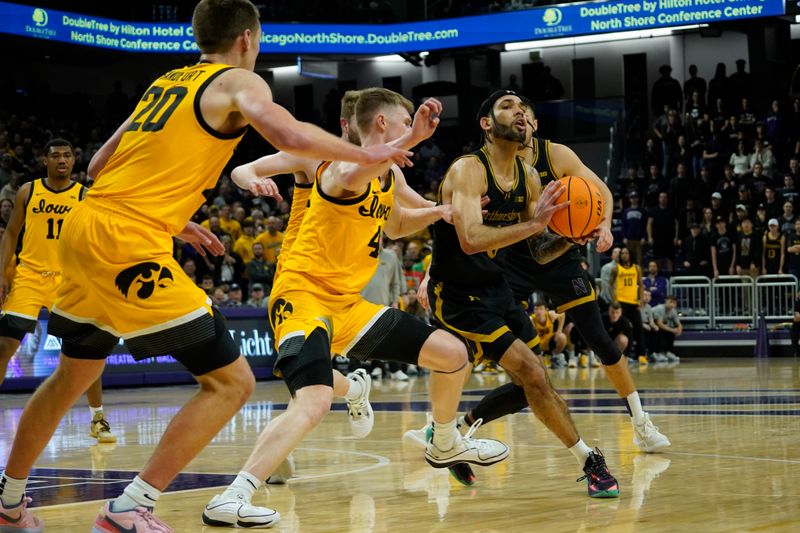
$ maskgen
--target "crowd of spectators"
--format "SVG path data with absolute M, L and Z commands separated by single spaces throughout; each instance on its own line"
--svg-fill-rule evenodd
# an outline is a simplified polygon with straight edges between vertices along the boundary
M 714 76 L 707 84 L 693 64 L 683 86 L 671 76 L 671 68 L 663 65 L 652 89 L 652 111 L 656 118 L 650 131 L 629 159 L 626 172 L 617 179 L 614 188 L 621 222 L 617 236 L 631 251 L 637 263 L 643 266 L 651 259 L 663 273 L 710 276 L 800 273 L 800 224 L 796 226 L 800 180 L 800 99 L 758 101 L 755 97 L 756 82 L 747 71 L 745 60 L 737 60 L 734 74 L 726 76 L 726 64 L 719 63 Z

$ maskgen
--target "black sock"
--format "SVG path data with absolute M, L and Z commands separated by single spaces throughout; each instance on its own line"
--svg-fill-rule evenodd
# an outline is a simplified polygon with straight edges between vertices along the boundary
M 481 400 L 474 408 L 469 411 L 465 417 L 466 424 L 470 425 L 480 418 L 483 418 L 483 423 L 487 423 L 502 417 L 506 415 L 516 413 L 528 406 L 527 398 L 522 387 L 510 382 L 503 385 L 491 391 L 485 396 Z

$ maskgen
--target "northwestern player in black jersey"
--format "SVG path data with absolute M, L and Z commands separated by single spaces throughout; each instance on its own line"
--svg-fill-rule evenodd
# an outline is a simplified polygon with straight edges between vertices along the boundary
M 555 204 L 564 186 L 557 183 L 550 184 L 542 190 L 536 172 L 530 172 L 517 151 L 525 141 L 528 128 L 523 99 L 513 91 L 494 92 L 481 106 L 478 117 L 486 140 L 481 149 L 458 159 L 450 166 L 440 186 L 439 203 L 452 203 L 453 225 L 436 223 L 434 227 L 434 244 L 428 295 L 436 324 L 460 337 L 469 346 L 475 365 L 484 359 L 499 363 L 518 385 L 534 413 L 576 457 L 587 479 L 589 495 L 593 497 L 619 497 L 618 483 L 607 469 L 602 453 L 587 446 L 579 436 L 565 403 L 553 388 L 541 360 L 531 350 L 539 343 L 530 320 L 515 298 L 505 278 L 502 259 L 509 246 L 543 232 L 553 213 L 568 204 Z M 488 195 L 489 201 L 482 215 L 481 198 Z
M 623 400 L 631 418 L 634 431 L 634 444 L 645 452 L 656 452 L 670 445 L 669 439 L 654 426 L 643 408 L 627 364 L 616 345 L 603 328 L 600 311 L 593 288 L 587 273 L 581 266 L 582 257 L 577 248 L 565 239 L 552 239 L 547 242 L 548 254 L 539 254 L 538 261 L 532 258 L 531 249 L 525 241 L 511 245 L 505 256 L 506 278 L 517 301 L 526 302 L 532 292 L 539 291 L 552 301 L 558 313 L 566 313 L 588 345 L 600 359 L 610 380 Z M 535 136 L 537 125 L 533 104 L 527 101 L 526 113 L 529 124 L 528 133 L 522 153 L 527 163 L 538 171 L 543 186 L 564 176 L 580 176 L 594 181 L 604 194 L 606 211 L 598 232 L 598 251 L 605 251 L 614 242 L 609 230 L 612 208 L 611 194 L 604 182 L 568 147 Z M 527 404 L 523 388 L 509 382 L 489 393 L 478 405 L 465 415 L 465 422 L 482 418 L 484 423 L 524 408 Z

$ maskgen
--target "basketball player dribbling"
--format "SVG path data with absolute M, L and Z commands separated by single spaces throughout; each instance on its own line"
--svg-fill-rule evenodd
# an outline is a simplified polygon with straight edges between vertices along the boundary
M 518 156 L 519 146 L 525 142 L 528 127 L 525 115 L 526 106 L 521 97 L 512 91 L 495 91 L 482 103 L 478 116 L 486 141 L 480 150 L 456 160 L 447 172 L 440 188 L 439 201 L 443 204 L 452 204 L 454 227 L 437 222 L 434 227 L 434 247 L 427 295 L 435 320 L 439 326 L 459 336 L 470 346 L 475 365 L 485 358 L 499 363 L 521 388 L 533 412 L 562 442 L 575 456 L 588 481 L 588 492 L 591 497 L 619 497 L 618 483 L 610 473 L 601 452 L 588 447 L 579 436 L 566 405 L 553 388 L 541 360 L 531 350 L 538 345 L 538 339 L 527 315 L 515 299 L 504 277 L 503 258 L 507 247 L 543 232 L 553 213 L 569 204 L 554 204 L 564 186 L 556 182 L 541 189 L 537 174 L 528 168 Z M 482 195 L 489 195 L 488 214 L 482 216 L 480 202 Z M 531 196 L 541 190 L 538 201 Z
M 46 144 L 43 150 L 47 167 L 47 177 L 21 185 L 17 192 L 11 218 L 0 245 L 0 305 L 2 309 L 0 320 L 0 386 L 3 381 L 8 363 L 27 334 L 35 331 L 41 307 L 51 310 L 61 279 L 61 268 L 58 259 L 58 244 L 64 220 L 86 193 L 86 188 L 70 179 L 75 159 L 71 143 L 64 139 L 53 139 Z M 102 385 L 99 377 L 86 391 L 92 417 L 89 435 L 101 443 L 115 443 L 116 438 L 104 416 L 102 405 Z M 25 231 L 18 264 L 14 270 L 12 264 L 18 239 L 24 226 Z M 6 279 L 6 273 L 15 270 L 13 279 Z
M 566 312 L 588 345 L 599 357 L 612 384 L 624 402 L 630 416 L 634 432 L 633 444 L 645 452 L 657 452 L 670 445 L 669 439 L 651 422 L 648 414 L 644 410 L 625 358 L 603 327 L 600 312 L 588 274 L 581 266 L 582 258 L 578 249 L 565 239 L 556 239 L 549 242 L 549 256 L 536 260 L 532 258 L 530 249 L 524 242 L 511 245 L 505 258 L 505 275 L 517 301 L 526 303 L 531 293 L 539 291 L 552 301 L 558 312 Z M 568 147 L 536 136 L 537 123 L 533 103 L 526 100 L 526 114 L 528 130 L 522 151 L 526 163 L 536 168 L 544 185 L 566 175 L 582 176 L 594 182 L 603 192 L 605 209 L 604 216 L 598 228 L 598 251 L 606 251 L 613 243 L 610 227 L 612 209 L 611 194 L 604 182 Z M 481 418 L 484 424 L 527 407 L 528 403 L 523 388 L 512 382 L 503 385 L 490 392 L 464 416 L 464 424 L 468 425 Z M 451 470 L 458 480 L 473 480 L 474 476 L 467 465 L 459 465 L 458 470 Z
M 202 517 L 205 524 L 223 527 L 259 527 L 268 522 L 269 510 L 253 506 L 250 502 L 261 482 L 327 414 L 333 397 L 332 352 L 362 360 L 377 357 L 431 368 L 431 399 L 434 419 L 432 440 L 426 445 L 425 460 L 434 467 L 445 468 L 460 462 L 489 465 L 507 458 L 508 448 L 498 441 L 463 438 L 456 429 L 456 413 L 467 368 L 466 347 L 449 333 L 435 330 L 417 318 L 399 310 L 367 302 L 359 294 L 377 268 L 383 231 L 392 239 L 411 234 L 444 217 L 449 218 L 449 206 L 409 209 L 394 203 L 395 176 L 401 170 L 394 164 L 364 166 L 337 163 L 323 164 L 317 172 L 307 212 L 270 297 L 270 317 L 274 327 L 278 356 L 275 366 L 294 397 L 286 412 L 266 426 L 247 462 L 232 484 L 208 503 Z M 417 110 L 412 125 L 410 101 L 387 89 L 362 90 L 355 111 L 362 145 L 398 141 L 397 145 L 408 149 L 434 134 L 442 107 L 435 99 L 428 100 Z
M 172 236 L 220 255 L 223 245 L 209 232 L 188 220 L 205 200 L 201 191 L 213 188 L 248 124 L 278 148 L 313 158 L 347 160 L 367 165 L 389 160 L 407 165 L 410 152 L 378 144 L 365 149 L 351 144 L 306 123 L 298 122 L 283 108 L 273 103 L 267 82 L 253 72 L 258 54 L 261 31 L 257 8 L 247 0 L 202 0 L 195 8 L 191 25 L 202 54 L 198 64 L 170 71 L 153 82 L 130 116 L 94 156 L 88 169 L 96 184 L 64 222 L 58 250 L 63 276 L 49 326 L 49 333 L 62 338 L 62 353 L 58 368 L 35 392 L 23 412 L 0 485 L 0 510 L 6 531 L 41 532 L 44 525 L 26 508 L 30 500 L 24 496 L 28 474 L 67 410 L 100 375 L 109 352 L 122 336 L 135 359 L 170 353 L 195 376 L 201 388 L 173 418 L 146 466 L 117 499 L 103 506 L 94 524 L 93 533 L 163 533 L 173 531 L 153 514 L 154 505 L 169 483 L 209 442 L 246 401 L 254 387 L 253 374 L 227 330 L 221 314 L 212 308 L 205 293 L 186 276 L 172 255 Z

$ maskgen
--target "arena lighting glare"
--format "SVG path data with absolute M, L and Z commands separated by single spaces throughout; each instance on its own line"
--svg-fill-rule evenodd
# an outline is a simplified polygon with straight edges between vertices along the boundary
M 668 36 L 677 31 L 684 30 L 691 30 L 708 26 L 704 24 L 702 25 L 690 25 L 648 30 L 637 30 L 631 31 L 563 38 L 549 39 L 534 41 L 528 41 L 505 44 L 505 51 L 525 50 L 533 48 L 542 48 L 588 44 L 646 38 Z
M 290 66 L 285 66 L 269 68 L 268 70 L 273 73 L 278 74 L 298 73 L 299 69 L 298 65 L 288 65 Z
M 406 60 L 401 56 L 397 54 L 392 54 L 390 55 L 376 56 L 372 58 L 373 61 L 380 62 L 405 62 Z

